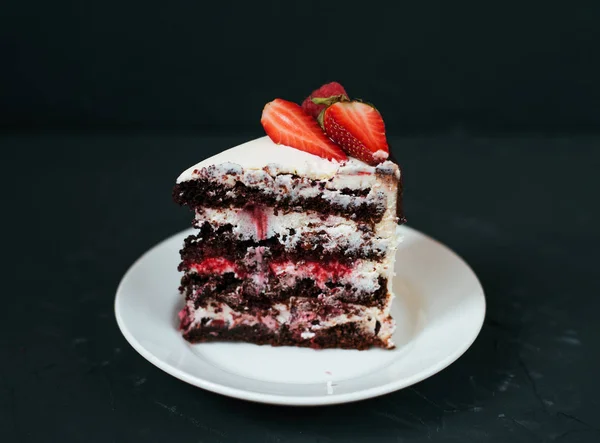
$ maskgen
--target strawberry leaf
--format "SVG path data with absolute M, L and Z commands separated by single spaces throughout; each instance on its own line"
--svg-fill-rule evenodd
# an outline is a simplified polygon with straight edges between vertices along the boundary
M 349 101 L 349 98 L 345 95 L 333 95 L 335 96 L 325 97 L 316 97 L 311 99 L 312 102 L 317 105 L 321 105 L 330 106 L 335 103 L 342 101 Z

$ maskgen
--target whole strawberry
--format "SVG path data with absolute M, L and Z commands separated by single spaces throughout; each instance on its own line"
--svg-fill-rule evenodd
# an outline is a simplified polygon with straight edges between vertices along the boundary
M 366 163 L 374 166 L 386 160 L 389 156 L 389 148 L 386 137 L 384 122 L 379 112 L 371 105 L 358 101 L 341 100 L 336 102 L 325 108 L 319 116 L 318 120 L 328 136 L 349 155 L 359 159 Z M 314 99 L 318 103 L 322 103 L 323 99 Z
M 322 86 L 311 93 L 310 96 L 305 99 L 302 104 L 302 108 L 304 112 L 316 119 L 322 111 L 326 108 L 327 104 L 320 103 L 315 103 L 312 99 L 328 99 L 328 105 L 336 101 L 345 100 L 349 100 L 349 97 L 343 86 L 339 83 L 335 82 L 331 82 Z

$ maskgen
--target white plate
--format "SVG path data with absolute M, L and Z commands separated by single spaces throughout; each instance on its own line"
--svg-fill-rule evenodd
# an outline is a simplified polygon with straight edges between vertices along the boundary
M 403 226 L 404 240 L 398 251 L 394 287 L 395 297 L 392 314 L 399 325 L 393 339 L 397 346 L 394 350 L 373 349 L 365 351 L 331 349 L 317 350 L 303 348 L 260 346 L 242 343 L 210 343 L 191 345 L 183 339 L 177 329 L 177 314 L 183 303 L 177 291 L 180 275 L 176 270 L 183 239 L 193 232 L 188 230 L 172 236 L 147 252 L 127 271 L 118 288 L 115 303 L 117 322 L 126 339 L 142 356 L 166 372 L 190 384 L 225 395 L 258 402 L 291 405 L 319 405 L 351 402 L 384 394 L 412 385 L 442 370 L 462 355 L 473 342 L 481 329 L 485 312 L 485 302 L 483 290 L 476 276 L 464 261 L 443 245 L 413 229 Z

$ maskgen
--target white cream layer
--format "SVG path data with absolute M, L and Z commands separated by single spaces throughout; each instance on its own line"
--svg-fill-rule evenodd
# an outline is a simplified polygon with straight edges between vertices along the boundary
M 267 167 L 263 169 L 247 169 L 233 163 L 222 163 L 193 171 L 193 179 L 204 180 L 216 183 L 225 188 L 231 188 L 228 192 L 233 198 L 236 194 L 235 185 L 240 183 L 278 201 L 283 200 L 289 201 L 292 205 L 300 199 L 309 199 L 318 198 L 335 205 L 345 208 L 352 204 L 356 207 L 362 204 L 374 205 L 378 208 L 383 207 L 386 197 L 391 198 L 395 188 L 383 185 L 383 181 L 374 173 L 369 173 L 354 175 L 344 175 L 341 170 L 339 174 L 328 179 L 323 179 L 317 182 L 309 176 L 296 176 L 289 173 L 282 173 L 277 170 L 273 171 Z M 369 190 L 368 194 L 355 196 L 342 192 L 345 187 L 354 190 Z
M 225 303 L 212 302 L 206 307 L 194 308 L 194 301 L 188 301 L 187 308 L 192 314 L 192 322 L 187 329 L 193 329 L 205 318 L 211 319 L 204 326 L 210 326 L 212 321 L 223 321 L 228 329 L 236 326 L 262 324 L 275 331 L 286 325 L 291 329 L 302 330 L 301 337 L 306 340 L 311 339 L 320 330 L 348 323 L 354 323 L 367 334 L 374 336 L 377 322 L 381 324 L 378 336 L 390 348 L 394 346 L 391 337 L 395 328 L 395 323 L 389 315 L 391 299 L 383 310 L 376 307 L 367 307 L 359 305 L 349 305 L 349 307 L 357 312 L 356 314 L 343 314 L 320 319 L 319 324 L 314 325 L 310 322 L 305 322 L 294 317 L 290 310 L 291 303 L 278 303 L 272 306 L 278 311 L 278 315 L 255 316 L 246 312 L 234 310 Z
M 363 260 L 357 260 L 348 274 L 340 277 L 335 281 L 343 285 L 349 284 L 359 292 L 370 293 L 377 291 L 380 287 L 378 280 L 379 276 L 387 274 L 386 263 Z M 299 280 L 310 278 L 314 278 L 318 285 L 324 285 L 326 280 L 318 275 L 319 270 L 312 270 L 310 266 L 303 266 L 296 263 L 289 262 L 275 267 L 273 271 L 279 281 L 291 287 L 295 286 Z
M 360 293 L 372 293 L 380 289 L 379 276 L 391 276 L 388 260 L 384 260 L 380 262 L 360 259 L 355 261 L 353 265 L 349 271 L 340 273 L 343 275 L 331 277 L 336 273 L 332 270 L 330 276 L 327 268 L 319 270 L 319 264 L 291 262 L 279 263 L 268 263 L 269 269 L 260 269 L 256 272 L 250 274 L 246 277 L 253 279 L 260 288 L 265 288 L 268 282 L 268 275 L 276 275 L 279 281 L 289 287 L 295 286 L 298 281 L 311 277 L 322 290 L 326 290 L 325 284 L 329 281 L 333 281 L 342 285 L 349 284 Z M 260 247 L 258 248 L 249 248 L 242 262 L 248 267 L 261 266 L 263 255 L 268 251 L 268 247 Z M 235 272 L 235 268 L 224 267 L 219 273 Z M 197 267 L 193 266 L 187 271 L 188 275 L 197 273 Z
M 217 209 L 203 208 L 196 211 L 196 226 L 200 227 L 204 223 L 208 223 L 215 228 L 231 225 L 233 234 L 241 240 L 260 241 L 259 235 L 269 238 L 278 237 L 280 242 L 288 251 L 307 241 L 315 241 L 327 251 L 341 248 L 349 253 L 361 253 L 366 254 L 374 252 L 378 254 L 384 253 L 395 233 L 389 226 L 383 224 L 376 234 L 359 230 L 356 222 L 340 216 L 331 215 L 323 217 L 318 213 L 311 211 L 274 214 L 274 210 L 270 208 L 264 208 L 264 225 L 259 233 L 256 224 L 255 213 L 241 208 Z
M 198 178 L 198 172 L 210 166 L 225 164 L 233 164 L 245 170 L 267 170 L 271 175 L 284 174 L 293 174 L 303 177 L 320 180 L 328 180 L 338 175 L 345 175 L 349 177 L 339 177 L 337 185 L 341 187 L 364 188 L 369 186 L 371 176 L 378 169 L 383 170 L 387 169 L 399 174 L 397 166 L 391 161 L 384 162 L 376 167 L 371 166 L 355 158 L 350 158 L 344 163 L 329 160 L 288 146 L 275 144 L 269 137 L 263 136 L 227 150 L 200 162 L 184 171 L 177 179 L 177 183 Z

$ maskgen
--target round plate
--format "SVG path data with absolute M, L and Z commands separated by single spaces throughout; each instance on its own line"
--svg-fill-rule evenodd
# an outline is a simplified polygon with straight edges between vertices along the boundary
M 126 339 L 142 356 L 164 371 L 190 384 L 225 395 L 258 402 L 291 405 L 319 405 L 351 402 L 384 394 L 412 385 L 442 370 L 462 355 L 473 342 L 481 329 L 485 312 L 485 302 L 483 290 L 476 276 L 465 262 L 445 246 L 413 229 L 401 226 L 404 239 L 397 253 L 396 276 L 393 281 L 395 297 L 392 312 L 398 326 L 393 338 L 396 345 L 394 350 L 373 349 L 362 351 L 334 349 L 318 350 L 304 348 L 260 346 L 243 343 L 206 343 L 193 345 L 184 340 L 177 329 L 177 313 L 184 303 L 177 291 L 180 275 L 176 269 L 179 262 L 179 251 L 185 237 L 193 233 L 191 229 L 172 236 L 147 252 L 127 271 L 118 288 L 115 303 L 117 322 Z

